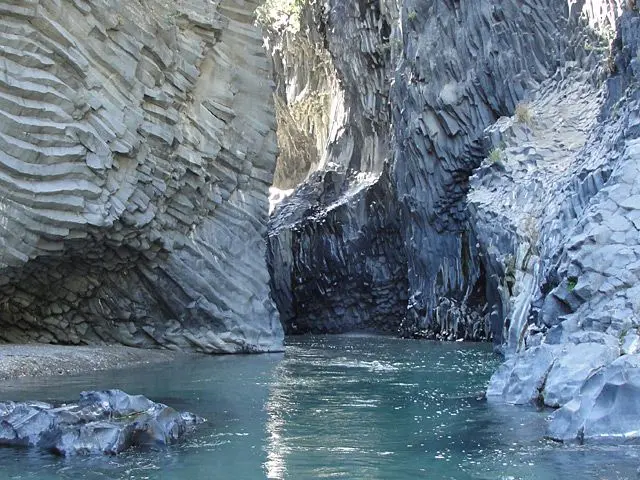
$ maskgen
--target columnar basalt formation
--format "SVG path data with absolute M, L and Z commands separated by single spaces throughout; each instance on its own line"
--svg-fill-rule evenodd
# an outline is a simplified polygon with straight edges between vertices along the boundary
M 264 242 L 269 189 L 275 162 L 276 145 L 269 62 L 263 50 L 260 30 L 253 25 L 256 2 L 230 0 L 214 1 L 1 0 L 0 5 L 0 183 L 0 339 L 11 342 L 94 343 L 121 343 L 132 346 L 178 348 L 209 352 L 269 351 L 282 349 L 282 331 L 269 294 Z
M 268 260 L 272 275 L 272 291 L 279 308 L 286 333 L 338 333 L 348 331 L 371 331 L 395 333 L 399 328 L 407 300 L 406 266 L 398 218 L 389 215 L 395 200 L 388 173 L 349 175 L 345 169 L 337 168 L 314 173 L 277 211 L 270 224 Z
M 498 298 L 495 288 L 485 287 L 491 282 L 479 257 L 478 244 L 468 224 L 466 197 L 469 176 L 486 154 L 483 142 L 484 129 L 502 115 L 511 113 L 533 88 L 553 74 L 561 63 L 573 57 L 570 48 L 571 27 L 567 5 L 562 1 L 538 0 L 523 8 L 516 2 L 433 1 L 426 2 L 394 1 L 304 3 L 302 20 L 314 19 L 317 24 L 309 29 L 322 35 L 324 44 L 335 68 L 341 94 L 334 100 L 342 107 L 332 110 L 332 132 L 340 132 L 335 138 L 329 137 L 324 152 L 325 170 L 335 164 L 351 170 L 354 179 L 361 173 L 379 174 L 387 161 L 389 174 L 388 188 L 393 199 L 382 215 L 391 217 L 401 236 L 401 251 L 391 246 L 394 254 L 383 262 L 397 262 L 387 271 L 394 272 L 396 282 L 408 283 L 407 294 L 395 298 L 406 303 L 392 310 L 400 313 L 402 335 L 435 338 L 500 339 L 500 321 L 490 308 Z M 282 83 L 294 84 L 298 77 L 276 69 Z M 364 218 L 348 223 L 356 231 L 373 219 Z M 324 261 L 306 267 L 310 273 L 322 267 Z M 279 227 L 271 233 L 281 235 L 283 221 L 272 222 Z M 281 249 L 289 242 L 271 242 Z M 297 314 L 306 314 L 299 301 Z M 331 295 L 317 293 L 330 303 Z M 332 227 L 318 227 L 317 235 Z M 323 257 L 317 254 L 309 257 L 310 262 Z M 287 257 L 281 251 L 271 257 Z M 308 275 L 301 269 L 294 276 Z M 398 320 L 395 316 L 389 320 L 395 326 Z M 375 306 L 367 315 L 376 315 Z M 345 272 L 337 272 L 335 282 Z
M 297 20 L 301 22 L 293 37 L 314 48 L 313 58 L 296 48 L 285 48 L 293 39 L 290 31 L 269 31 L 267 44 L 281 47 L 273 49 L 277 92 L 284 102 L 293 106 L 319 93 L 329 97 L 318 117 L 328 122 L 327 135 L 317 135 L 317 145 L 322 147 L 306 172 L 312 173 L 304 184 L 276 210 L 270 223 L 268 256 L 272 277 L 272 293 L 277 304 L 286 330 L 290 332 L 339 332 L 355 330 L 396 331 L 407 307 L 406 260 L 403 246 L 393 184 L 387 163 L 391 136 L 389 98 L 391 24 L 398 13 L 382 3 L 333 2 L 305 2 Z M 290 170 L 296 156 L 284 150 L 278 161 L 286 164 L 281 168 Z
M 278 208 L 272 222 L 269 254 L 275 297 L 285 319 L 299 317 L 302 331 L 351 329 L 362 324 L 354 318 L 378 318 L 378 305 L 358 300 L 358 314 L 346 313 L 345 287 L 352 288 L 350 262 L 328 262 L 334 258 L 357 258 L 357 247 L 379 241 L 383 255 L 373 260 L 386 267 L 371 285 L 372 291 L 397 279 L 407 293 L 387 296 L 383 303 L 391 329 L 402 315 L 401 334 L 442 338 L 492 338 L 508 358 L 491 382 L 487 395 L 511 403 L 535 403 L 558 409 L 549 426 L 549 437 L 564 441 L 613 440 L 638 436 L 638 351 L 640 343 L 640 308 L 638 304 L 638 240 L 640 201 L 638 185 L 638 103 L 640 12 L 635 2 L 594 0 L 468 1 L 419 1 L 325 2 L 323 36 L 345 93 L 343 111 L 357 111 L 360 118 L 368 118 L 363 105 L 377 105 L 376 129 L 361 129 L 358 118 L 347 119 L 341 130 L 354 148 L 333 150 L 329 142 L 324 153 L 342 168 L 339 185 L 352 185 L 380 172 L 370 152 L 382 152 L 389 171 L 364 187 L 386 200 L 375 215 L 365 214 L 374 203 L 326 180 L 334 166 L 314 175 Z M 373 32 L 380 26 L 377 48 L 370 48 L 365 35 L 355 38 L 353 32 Z M 390 225 L 393 235 L 382 235 L 370 225 Z M 370 91 L 387 98 L 376 104 Z M 340 154 L 361 152 L 359 160 Z M 365 247 L 360 257 L 374 259 Z M 389 301 L 407 302 L 389 309 Z M 371 150 L 382 137 L 384 146 Z M 336 194 L 323 194 L 328 185 Z M 377 135 L 387 127 L 392 134 Z M 351 243 L 343 239 L 368 238 Z
M 617 32 L 606 66 L 608 77 L 599 92 L 574 75 L 558 81 L 553 91 L 542 91 L 532 106 L 540 117 L 516 146 L 508 124 L 491 132 L 507 138 L 504 159 L 507 174 L 500 182 L 486 175 L 471 198 L 480 216 L 478 224 L 490 229 L 489 211 L 486 201 L 488 188 L 499 194 L 507 188 L 499 182 L 535 187 L 528 189 L 529 201 L 502 205 L 503 224 L 514 225 L 522 222 L 522 204 L 538 200 L 538 206 L 528 209 L 536 224 L 536 238 L 513 242 L 514 293 L 508 305 L 509 322 L 505 323 L 507 361 L 493 377 L 488 394 L 511 403 L 537 402 L 552 407 L 562 407 L 552 416 L 548 432 L 551 438 L 564 441 L 615 441 L 638 437 L 637 360 L 640 320 L 637 290 L 638 278 L 638 217 L 640 213 L 640 198 L 638 188 L 638 76 L 640 71 L 635 53 L 639 46 L 640 17 L 636 10 L 613 9 Z M 527 249 L 534 251 L 534 255 L 524 255 Z

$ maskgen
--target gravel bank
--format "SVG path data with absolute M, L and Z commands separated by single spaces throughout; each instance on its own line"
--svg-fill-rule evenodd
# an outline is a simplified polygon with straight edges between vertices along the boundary
M 0 344 L 0 381 L 18 377 L 60 375 L 70 375 L 93 371 L 119 368 L 137 365 L 171 361 L 177 357 L 185 355 L 184 353 L 165 350 L 156 350 L 140 349 L 122 346 L 66 346 L 39 344 Z

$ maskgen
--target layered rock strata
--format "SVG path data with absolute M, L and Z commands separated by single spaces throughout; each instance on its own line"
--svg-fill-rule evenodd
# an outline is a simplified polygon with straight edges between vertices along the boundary
M 0 5 L 0 233 L 0 339 L 11 342 L 92 343 L 121 343 L 129 346 L 178 348 L 209 352 L 269 351 L 282 349 L 282 331 L 269 294 L 264 242 L 268 189 L 272 181 L 276 149 L 269 62 L 264 53 L 259 29 L 253 25 L 256 2 L 231 0 L 205 1 L 1 0 Z

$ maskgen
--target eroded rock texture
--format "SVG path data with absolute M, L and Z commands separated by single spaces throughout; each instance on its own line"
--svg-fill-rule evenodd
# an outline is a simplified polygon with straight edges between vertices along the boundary
M 269 297 L 264 241 L 268 188 L 271 183 L 276 151 L 269 63 L 263 50 L 260 32 L 253 24 L 256 2 L 231 0 L 213 1 L 4 0 L 0 2 L 0 258 L 0 339 L 13 342 L 94 343 L 115 342 L 133 346 L 179 348 L 210 352 L 270 351 L 282 348 L 282 332 L 275 309 Z
M 389 104 L 391 19 L 398 15 L 391 4 L 336 1 L 326 2 L 305 2 L 299 20 L 302 24 L 295 34 L 270 31 L 268 44 L 282 46 L 273 50 L 278 93 L 285 103 L 294 106 L 318 95 L 331 99 L 317 118 L 315 131 L 316 145 L 323 147 L 313 152 L 308 181 L 278 207 L 270 223 L 268 255 L 272 277 L 272 291 L 287 332 L 339 332 L 353 330 L 395 331 L 400 326 L 406 308 L 407 292 L 406 257 L 401 235 L 394 184 L 387 164 L 391 133 Z M 285 46 L 294 39 L 313 47 L 315 57 Z M 290 170 L 295 158 L 285 152 L 279 160 Z M 327 133 L 316 127 L 328 122 Z
M 481 259 L 476 231 L 469 228 L 466 200 L 470 175 L 486 155 L 483 130 L 503 115 L 512 114 L 518 104 L 568 61 L 576 61 L 578 53 L 570 43 L 578 30 L 578 12 L 570 13 L 565 1 L 541 0 L 526 3 L 488 1 L 390 1 L 305 3 L 302 20 L 314 19 L 314 26 L 299 32 L 313 32 L 314 44 L 325 46 L 340 84 L 330 115 L 331 127 L 319 169 L 330 170 L 333 164 L 343 167 L 354 180 L 362 173 L 380 174 L 387 162 L 389 174 L 387 184 L 380 180 L 380 188 L 389 190 L 390 203 L 377 217 L 388 216 L 400 235 L 400 251 L 391 243 L 386 250 L 395 252 L 381 261 L 390 264 L 386 271 L 396 273 L 382 282 L 408 284 L 407 294 L 393 298 L 404 303 L 393 309 L 399 316 L 388 317 L 391 325 L 401 324 L 402 335 L 455 339 L 487 339 L 493 336 L 500 342 L 502 318 L 491 309 L 500 300 L 496 282 Z M 316 262 L 293 272 L 293 276 L 305 279 L 309 272 L 321 271 L 336 281 L 346 273 L 325 271 L 323 255 L 312 255 L 308 260 Z M 356 234 L 376 218 L 340 219 Z M 285 85 L 296 86 L 301 75 L 276 70 Z M 333 304 L 342 300 L 318 292 L 324 303 Z M 276 241 L 272 247 L 289 249 L 290 241 Z M 334 227 L 315 226 L 317 236 Z M 297 303 L 299 315 L 305 315 L 304 299 Z M 296 254 L 280 251 L 270 257 L 289 257 Z M 276 299 L 296 297 L 290 290 L 285 296 L 275 292 Z M 328 250 L 342 252 L 340 241 Z M 283 234 L 280 227 L 271 236 Z M 366 314 L 377 315 L 375 307 Z M 343 316 L 346 328 L 351 321 Z M 273 225 L 283 225 L 279 218 Z M 289 279 L 289 269 L 282 275 Z
M 402 239 L 399 233 L 398 218 L 388 214 L 394 203 L 393 189 L 386 171 L 380 176 L 373 174 L 350 175 L 342 168 L 317 172 L 282 205 L 270 224 L 269 249 L 269 265 L 272 272 L 272 287 L 286 333 L 364 331 L 397 332 L 404 312 L 407 298 L 406 267 Z
M 354 328 L 354 318 L 375 318 L 380 311 L 376 304 L 358 301 L 358 313 L 347 312 L 346 288 L 353 289 L 349 262 L 332 262 L 328 259 L 358 258 L 354 249 L 379 241 L 382 256 L 375 258 L 365 247 L 360 256 L 385 266 L 372 282 L 372 290 L 395 279 L 407 293 L 384 295 L 383 307 L 391 329 L 399 323 L 402 335 L 455 339 L 493 338 L 508 358 L 489 385 L 489 397 L 512 403 L 535 403 L 559 409 L 550 424 L 550 436 L 563 440 L 612 439 L 638 436 L 637 424 L 617 421 L 635 410 L 637 355 L 640 336 L 638 277 L 640 216 L 638 120 L 640 16 L 636 2 L 540 0 L 520 1 L 406 1 L 324 2 L 322 32 L 340 82 L 344 111 L 358 112 L 358 118 L 345 117 L 341 130 L 345 143 L 327 141 L 325 155 L 342 168 L 339 185 L 352 185 L 367 178 L 367 189 L 386 199 L 374 215 L 349 188 L 334 188 L 328 167 L 314 175 L 275 211 L 269 252 L 275 280 L 272 286 L 284 319 L 302 318 L 300 329 L 329 331 Z M 392 234 L 381 237 L 373 225 L 388 225 Z M 331 187 L 341 200 L 322 192 Z M 359 244 L 343 240 L 367 237 Z M 379 174 L 386 161 L 389 174 Z
M 640 17 L 634 8 L 588 1 L 591 25 L 609 26 L 617 32 L 605 66 L 585 69 L 598 45 L 588 45 L 580 63 L 572 64 L 537 90 L 530 104 L 530 119 L 526 125 L 507 118 L 488 129 L 489 148 L 498 149 L 493 164 L 484 164 L 473 180 L 469 198 L 478 238 L 487 256 L 510 272 L 510 281 L 501 283 L 506 363 L 493 377 L 488 394 L 513 403 L 537 402 L 561 409 L 552 416 L 548 435 L 562 441 L 618 441 L 638 436 L 637 425 L 629 420 L 635 410 L 638 333 L 640 322 L 638 299 L 638 218 L 640 207 L 638 192 L 638 58 Z M 498 230 L 502 231 L 502 243 L 494 241 Z M 603 86 L 598 71 L 608 75 Z M 522 395 L 513 396 L 511 392 L 520 390 Z M 540 351 L 546 352 L 541 364 Z M 528 376 L 517 373 L 529 370 Z
M 0 447 L 35 447 L 54 454 L 64 456 L 105 454 L 114 455 L 133 447 L 151 449 L 162 448 L 177 442 L 205 420 L 189 412 L 179 412 L 163 404 L 154 402 L 141 395 L 129 395 L 119 390 L 82 392 L 78 403 L 56 406 L 42 402 L 0 402 Z

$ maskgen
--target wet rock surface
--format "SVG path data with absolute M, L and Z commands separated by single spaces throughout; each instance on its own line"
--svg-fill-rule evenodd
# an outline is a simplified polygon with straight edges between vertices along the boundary
M 220 353 L 282 350 L 282 330 L 268 290 L 268 275 L 264 257 L 268 201 L 276 150 L 270 70 L 259 29 L 253 25 L 256 2 L 229 0 L 206 2 L 196 0 L 128 2 L 95 0 L 27 1 L 4 0 L 0 2 L 0 275 L 0 340 L 13 343 L 118 344 L 140 347 L 162 347 Z
M 119 390 L 82 392 L 78 403 L 58 406 L 42 402 L 0 402 L 0 447 L 27 447 L 38 448 L 61 456 L 103 454 L 114 455 L 130 448 L 161 448 L 175 443 L 205 420 L 189 412 L 179 412 L 161 403 L 155 403 L 141 395 L 129 395 Z

